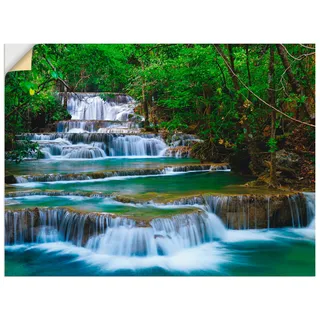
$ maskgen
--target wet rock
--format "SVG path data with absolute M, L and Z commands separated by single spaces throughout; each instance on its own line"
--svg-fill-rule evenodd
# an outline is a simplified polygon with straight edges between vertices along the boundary
M 39 225 L 40 220 L 39 217 L 39 211 L 37 207 L 33 209 L 11 210 L 5 210 L 5 244 L 9 244 L 29 242 L 35 241 L 37 234 L 37 229 L 36 229 Z
M 276 158 L 278 167 L 279 166 L 291 169 L 297 168 L 299 165 L 300 160 L 300 156 L 295 153 L 291 152 L 288 152 L 283 149 L 281 150 L 276 152 Z
M 162 166 L 157 168 L 143 169 L 134 169 L 120 170 L 99 172 L 81 173 L 59 174 L 61 173 L 53 174 L 43 174 L 29 175 L 19 176 L 15 177 L 16 181 L 11 183 L 39 182 L 60 181 L 86 180 L 107 178 L 111 177 L 120 176 L 131 176 L 150 175 L 154 175 L 165 174 L 171 170 L 174 172 L 183 172 L 201 170 L 212 170 L 210 171 L 230 169 L 227 163 L 222 163 L 220 164 L 199 164 L 191 165 L 169 166 Z
M 177 133 L 167 138 L 167 142 L 170 146 L 174 147 L 183 146 L 191 146 L 198 142 L 199 142 L 203 141 L 197 137 L 198 136 L 191 134 Z
M 304 196 L 301 194 L 292 194 L 290 195 L 264 195 L 220 196 L 205 196 L 206 202 L 214 213 L 215 212 L 222 220 L 227 227 L 231 229 L 257 229 L 264 228 L 299 227 L 307 225 L 306 202 Z
M 17 181 L 14 175 L 6 175 L 5 178 L 5 183 L 8 184 L 12 184 L 17 183 Z
M 148 218 L 120 216 L 110 213 L 94 212 L 90 213 L 77 211 L 71 208 L 37 208 L 33 209 L 5 210 L 5 244 L 22 244 L 37 241 L 38 237 L 42 237 L 42 241 L 47 242 L 46 235 L 54 234 L 58 237 L 59 241 L 71 242 L 78 246 L 85 246 L 91 238 L 106 233 L 108 228 L 112 228 L 125 227 L 129 229 L 134 228 L 149 228 L 152 226 L 151 222 L 154 221 L 161 224 L 162 219 L 176 221 L 190 221 L 194 218 L 202 215 L 203 211 L 198 209 L 189 213 L 179 214 L 164 218 L 156 218 L 152 217 Z
M 185 146 L 181 146 L 177 147 L 173 147 L 167 148 L 165 152 L 165 156 L 171 157 L 182 158 L 189 158 L 190 156 L 191 151 L 191 147 Z

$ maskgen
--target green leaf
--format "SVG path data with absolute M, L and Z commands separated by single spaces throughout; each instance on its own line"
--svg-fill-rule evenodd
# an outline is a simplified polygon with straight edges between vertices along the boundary
M 277 140 L 274 138 L 270 138 L 267 143 L 267 144 L 269 147 L 269 152 L 271 153 L 275 153 L 273 152 L 277 151 L 278 147 L 277 149 Z
M 58 79 L 59 77 L 57 72 L 55 71 L 51 71 L 51 75 L 54 79 Z

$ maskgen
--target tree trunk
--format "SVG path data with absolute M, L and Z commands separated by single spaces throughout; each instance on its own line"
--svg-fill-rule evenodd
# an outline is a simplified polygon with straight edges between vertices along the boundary
M 145 120 L 144 125 L 145 128 L 149 127 L 150 123 L 149 124 L 149 119 L 148 102 L 148 98 L 146 93 L 145 88 L 146 85 L 144 76 L 143 75 L 142 84 L 142 102 L 144 113 Z M 145 69 L 143 61 L 140 61 L 140 64 L 143 71 Z
M 68 94 L 68 90 L 66 86 L 64 86 L 64 94 L 63 105 L 66 110 L 67 108 Z
M 227 46 L 229 54 L 229 64 L 231 68 L 232 69 L 228 68 L 228 71 L 232 79 L 234 86 L 235 90 L 238 91 L 239 91 L 240 88 L 238 80 L 236 76 L 234 75 L 235 71 L 234 60 L 233 50 L 233 46 L 234 45 L 231 44 L 227 45 Z M 224 57 L 225 62 L 228 60 L 226 56 L 224 54 L 222 50 L 220 49 L 219 53 L 225 56 Z M 238 93 L 237 94 L 238 96 Z
M 227 47 L 229 55 L 229 59 L 224 53 L 220 45 L 214 45 L 217 51 L 223 59 L 227 67 L 228 72 L 232 80 L 237 99 L 237 109 L 238 113 L 241 117 L 240 121 L 242 129 L 243 129 L 247 147 L 250 158 L 250 163 L 249 167 L 254 175 L 258 175 L 261 165 L 260 159 L 258 155 L 258 148 L 256 139 L 252 137 L 248 123 L 244 106 L 245 101 L 243 97 L 239 94 L 240 86 L 239 81 L 236 75 L 237 74 L 235 68 L 234 62 L 233 45 L 229 44 Z
M 283 45 L 282 44 L 278 44 L 276 45 L 278 53 L 281 59 L 283 65 L 286 71 L 287 76 L 291 87 L 293 92 L 297 95 L 301 95 L 303 93 L 303 89 L 302 87 L 295 77 L 292 71 L 291 66 L 288 59 L 287 53 Z M 306 114 L 306 112 L 309 113 L 309 106 L 305 103 L 303 103 L 303 107 L 300 111 L 298 107 L 296 117 L 298 119 L 303 119 Z
M 270 48 L 269 73 L 268 74 L 268 103 L 273 106 L 275 106 L 276 102 L 275 93 L 275 83 L 274 74 L 275 76 L 274 67 L 274 47 L 271 43 Z M 271 186 L 275 187 L 277 186 L 276 167 L 277 166 L 276 161 L 276 154 L 275 150 L 271 150 L 270 172 L 270 182 Z M 270 138 L 276 141 L 276 111 L 272 109 L 271 114 L 271 134 Z
M 288 59 L 287 54 L 284 48 L 281 44 L 278 44 L 276 45 L 278 53 L 281 59 L 283 65 L 286 71 L 286 73 L 288 77 L 288 79 L 294 93 L 299 94 L 300 94 L 301 90 L 300 84 L 298 82 L 295 78 L 291 69 L 291 66 Z
M 142 87 L 142 100 L 144 101 L 142 101 L 144 113 L 145 120 L 144 125 L 145 128 L 149 127 L 150 123 L 149 125 L 149 119 L 148 104 L 148 100 L 146 96 L 145 89 L 145 84 L 143 84 Z
M 240 95 L 239 91 L 240 89 L 240 85 L 237 76 L 235 75 L 236 73 L 234 62 L 233 46 L 232 44 L 228 44 L 227 46 L 229 54 L 229 66 L 231 67 L 226 66 L 232 79 L 236 93 L 237 99 L 237 107 L 239 115 L 241 115 L 242 125 L 246 139 L 248 143 L 249 154 L 250 152 L 251 145 L 250 140 L 251 140 L 249 135 L 250 131 L 246 117 L 245 111 L 243 107 L 244 103 L 244 98 Z M 224 59 L 227 64 L 227 58 L 225 55 Z M 223 54 L 223 50 L 220 50 L 219 54 Z
M 246 62 L 248 78 L 248 82 L 250 89 L 252 85 L 251 76 L 250 68 L 249 57 L 249 45 L 247 44 L 245 45 L 246 53 Z M 251 94 L 248 90 L 248 98 L 251 102 Z

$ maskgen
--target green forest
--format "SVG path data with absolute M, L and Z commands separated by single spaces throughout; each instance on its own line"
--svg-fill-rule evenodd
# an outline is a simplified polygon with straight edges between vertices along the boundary
M 61 104 L 57 93 L 80 92 L 99 92 L 105 94 L 126 93 L 139 102 L 136 112 L 145 118 L 143 125 L 145 131 L 161 133 L 164 137 L 177 132 L 194 133 L 202 140 L 192 146 L 192 156 L 204 162 L 229 162 L 234 171 L 255 176 L 254 185 L 275 188 L 286 187 L 297 190 L 314 190 L 315 162 L 315 45 L 311 44 L 90 44 L 44 44 L 33 47 L 32 71 L 9 72 L 6 76 L 5 97 L 5 131 L 6 155 L 8 159 L 19 161 L 30 152 L 37 150 L 41 153 L 36 142 L 26 141 L 23 145 L 15 143 L 15 135 L 24 132 L 41 132 L 50 131 L 50 125 L 57 121 L 71 119 L 65 104 Z

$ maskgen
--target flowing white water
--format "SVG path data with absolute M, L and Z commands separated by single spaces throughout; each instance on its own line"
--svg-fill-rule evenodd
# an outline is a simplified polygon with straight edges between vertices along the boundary
M 179 251 L 219 239 L 224 236 L 225 228 L 219 219 L 214 214 L 198 213 L 176 215 L 170 218 L 158 218 L 151 220 L 150 225 L 145 227 L 138 226 L 134 220 L 125 218 L 115 217 L 109 214 L 82 214 L 71 212 L 66 209 L 52 209 L 44 208 L 37 211 L 31 210 L 7 211 L 5 220 L 6 228 L 6 244 L 22 244 L 26 242 L 35 242 L 39 243 L 63 241 L 72 243 L 77 246 L 84 246 L 89 249 L 100 254 L 123 256 L 150 256 L 175 254 Z
M 77 254 L 79 260 L 85 260 L 110 270 L 158 267 L 166 269 L 187 270 L 211 269 L 228 260 L 221 252 L 222 244 L 249 241 L 274 241 L 280 236 L 271 229 L 279 222 L 273 208 L 272 197 L 267 197 L 257 211 L 256 199 L 245 196 L 238 196 L 236 201 L 230 197 L 211 196 L 207 197 L 201 196 L 174 202 L 171 207 L 191 205 L 198 208 L 207 208 L 205 213 L 181 214 L 166 218 L 155 218 L 148 222 L 113 216 L 109 213 L 79 213 L 63 208 L 45 208 L 38 210 L 8 210 L 5 215 L 6 239 L 7 248 L 22 248 L 24 243 L 29 247 L 47 251 Z M 165 154 L 167 146 L 160 136 L 149 134 L 140 134 L 134 113 L 135 102 L 129 97 L 125 96 L 105 100 L 96 94 L 69 95 L 68 109 L 72 117 L 72 121 L 64 121 L 57 124 L 57 134 L 28 135 L 37 140 L 46 158 L 63 160 L 90 159 L 99 159 L 107 157 L 157 157 Z M 166 168 L 154 174 L 125 176 L 115 176 L 91 180 L 83 180 L 59 181 L 64 176 L 48 177 L 45 182 L 33 183 L 38 177 L 16 177 L 22 187 L 42 186 L 46 183 L 80 183 L 148 177 L 166 174 L 171 175 L 194 171 L 230 170 L 228 166 L 214 167 L 204 164 L 201 170 L 196 167 L 178 167 Z M 315 196 L 310 193 L 305 193 L 308 228 L 292 229 L 303 237 L 314 238 Z M 289 219 L 292 223 L 292 227 L 301 227 L 305 225 L 300 196 L 288 196 Z M 174 147 L 188 147 L 199 141 L 194 135 L 175 135 L 170 143 Z M 19 204 L 19 198 L 10 198 L 6 205 Z M 85 201 L 80 196 L 73 201 Z M 174 156 L 179 157 L 183 154 L 176 152 Z M 251 230 L 255 228 L 265 228 L 265 230 Z M 143 205 L 128 204 L 138 207 Z M 264 224 L 258 225 L 265 218 Z M 221 222 L 226 220 L 226 226 Z M 244 230 L 230 230 L 236 228 Z
M 124 121 L 128 121 L 130 115 L 133 116 L 134 114 L 135 102 L 131 97 L 124 95 L 115 97 L 114 99 L 107 98 L 107 100 L 102 99 L 98 94 L 90 94 L 86 93 L 84 94 L 79 93 L 75 94 L 72 94 L 68 96 L 67 108 L 72 117 L 72 120 L 109 120 Z
M 57 132 L 62 133 L 73 133 L 90 132 L 113 133 L 117 133 L 117 129 L 118 130 L 123 130 L 123 132 L 118 132 L 119 133 L 132 133 L 140 131 L 139 127 L 139 123 L 132 121 L 120 121 L 98 120 L 71 120 L 69 121 L 61 121 L 57 123 Z
M 156 156 L 160 155 L 163 150 L 167 147 L 165 143 L 160 139 L 156 138 L 147 138 L 139 136 L 131 135 L 126 136 L 119 136 L 115 139 L 112 139 L 109 146 L 109 150 L 110 156 L 132 156 L 130 155 L 138 156 L 142 156 L 146 155 L 151 156 Z
M 306 207 L 307 225 L 306 227 L 298 228 L 292 228 L 291 231 L 296 234 L 300 236 L 302 240 L 307 239 L 309 239 L 312 243 L 315 239 L 315 213 L 316 215 L 315 206 L 315 193 L 313 192 L 303 192 L 304 195 L 306 203 Z M 297 211 L 300 208 L 296 208 Z
M 57 123 L 57 134 L 30 134 L 22 135 L 22 139 L 26 138 L 37 141 L 40 145 L 46 159 L 56 158 L 58 156 L 67 159 L 93 159 L 105 157 L 114 157 L 118 156 L 127 157 L 138 156 L 142 157 L 153 156 L 185 157 L 189 155 L 179 151 L 172 153 L 166 144 L 160 136 L 153 134 L 140 134 L 140 127 L 143 117 L 134 114 L 135 102 L 131 97 L 124 95 L 117 95 L 113 97 L 106 97 L 102 98 L 98 93 L 77 93 L 68 95 L 67 108 L 73 120 L 67 121 L 61 121 Z M 171 145 L 176 146 L 189 146 L 198 141 L 199 141 L 194 135 L 180 134 L 172 137 Z M 69 146 L 70 143 L 78 147 Z M 87 148 L 82 144 L 88 144 Z M 60 98 L 64 99 L 63 94 Z
M 70 262 L 83 262 L 91 266 L 96 266 L 102 271 L 135 270 L 153 268 L 160 268 L 164 270 L 188 273 L 192 271 L 207 270 L 222 271 L 224 264 L 231 261 L 232 255 L 222 246 L 216 242 L 203 244 L 199 246 L 190 248 L 180 251 L 175 254 L 167 256 L 163 255 L 147 256 L 117 256 L 104 254 L 100 254 L 84 247 L 78 247 L 66 242 L 47 242 L 49 243 L 18 245 L 11 245 L 4 248 L 9 252 L 39 251 L 44 254 L 48 253 L 60 256 L 71 256 L 75 257 Z
M 306 199 L 307 211 L 308 224 L 309 228 L 315 228 L 315 212 L 316 214 L 315 207 L 315 193 L 311 192 L 304 192 L 304 195 Z
M 226 221 L 226 227 L 232 229 L 247 229 L 285 227 L 291 226 L 300 228 L 308 224 L 309 219 L 306 219 L 306 216 L 313 216 L 313 212 L 306 215 L 303 213 L 306 211 L 314 212 L 314 198 L 310 197 L 309 201 L 305 195 L 305 199 L 301 194 L 293 194 L 282 200 L 283 202 L 281 212 L 277 212 L 281 209 L 276 205 L 279 201 L 278 197 L 266 196 L 249 196 L 245 195 L 233 196 L 221 196 L 217 195 L 207 196 L 204 197 L 207 205 L 207 210 L 212 212 Z
M 161 136 L 153 134 L 140 134 L 139 128 L 142 117 L 134 114 L 135 102 L 131 97 L 124 95 L 117 95 L 113 97 L 101 97 L 96 93 L 79 93 L 75 94 L 68 94 L 68 100 L 67 105 L 69 113 L 72 117 L 72 121 L 62 121 L 57 124 L 57 133 L 53 134 L 27 134 L 21 135 L 21 139 L 29 139 L 37 141 L 40 145 L 41 150 L 47 159 L 59 157 L 67 159 L 93 159 L 120 156 L 126 157 L 137 156 L 143 157 L 148 156 L 161 156 L 167 147 Z
M 106 153 L 99 147 L 101 146 L 96 146 L 93 144 L 89 145 L 81 144 L 76 144 L 78 145 L 67 146 L 69 147 L 64 147 L 61 153 L 61 156 L 66 158 L 73 159 L 91 159 L 102 158 L 106 158 Z
M 39 143 L 41 151 L 44 153 L 46 158 L 53 158 L 57 156 L 60 156 L 71 159 L 81 159 L 85 158 L 90 159 L 111 157 L 118 156 L 126 157 L 135 156 L 145 157 L 146 156 L 161 156 L 167 147 L 167 146 L 161 137 L 153 134 L 131 135 L 100 133 L 91 133 L 80 132 L 76 133 L 71 133 L 63 134 L 63 133 L 40 135 L 34 134 L 27 137 Z M 75 129 L 79 131 L 83 129 Z
M 58 255 L 73 255 L 76 261 L 82 261 L 91 265 L 98 266 L 100 270 L 111 271 L 130 269 L 130 270 L 154 268 L 184 272 L 190 272 L 194 270 L 213 270 L 222 272 L 224 264 L 229 263 L 235 259 L 236 252 L 227 247 L 238 243 L 249 242 L 256 246 L 260 244 L 274 242 L 279 244 L 291 241 L 314 241 L 314 230 L 312 221 L 308 228 L 267 229 L 259 230 L 227 230 L 218 216 L 212 213 L 178 215 L 168 218 L 161 218 L 153 219 L 148 227 L 141 227 L 133 220 L 125 218 L 116 218 L 108 214 L 79 214 L 63 209 L 44 209 L 37 212 L 30 210 L 12 211 L 5 214 L 6 238 L 6 251 L 38 250 Z M 220 212 L 223 199 L 218 197 L 206 198 L 208 210 Z M 314 194 L 305 194 L 307 210 L 310 210 L 310 218 L 314 217 Z M 244 197 L 241 202 L 247 206 Z M 109 199 L 104 199 L 108 202 L 115 200 Z M 239 212 L 243 214 L 242 207 Z M 272 200 L 270 197 L 270 208 Z

